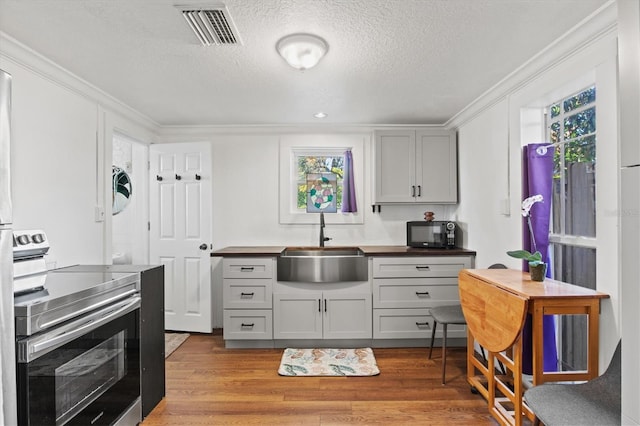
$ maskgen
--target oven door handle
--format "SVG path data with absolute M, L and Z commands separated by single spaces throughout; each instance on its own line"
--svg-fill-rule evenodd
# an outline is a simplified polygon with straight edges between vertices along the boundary
M 17 358 L 19 363 L 27 363 L 32 361 L 47 353 L 52 351 L 64 345 L 85 334 L 94 330 L 111 321 L 139 308 L 141 303 L 141 298 L 137 296 L 125 300 L 119 303 L 112 305 L 97 312 L 92 313 L 85 317 L 35 337 L 26 339 L 18 342 Z
M 117 295 L 110 298 L 71 313 L 61 317 L 58 317 L 54 320 L 40 325 L 40 329 L 43 330 L 62 323 L 72 318 L 74 318 L 87 312 L 90 312 L 102 307 L 110 304 L 117 300 L 124 299 L 124 298 L 138 293 L 138 289 L 133 289 L 126 292 Z

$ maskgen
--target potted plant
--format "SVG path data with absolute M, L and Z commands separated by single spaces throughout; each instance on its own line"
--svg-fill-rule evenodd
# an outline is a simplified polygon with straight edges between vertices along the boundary
M 542 255 L 538 250 L 533 253 L 526 250 L 517 250 L 513 251 L 508 251 L 507 254 L 512 257 L 525 260 L 529 263 L 529 270 L 531 277 L 532 281 L 544 281 L 546 274 L 546 269 L 547 265 L 542 260 Z
M 542 254 L 537 249 L 535 238 L 532 228 L 530 214 L 531 207 L 537 202 L 542 202 L 543 198 L 542 195 L 538 194 L 525 199 L 522 203 L 522 215 L 527 218 L 527 222 L 531 238 L 534 251 L 533 253 L 526 250 L 520 250 L 508 251 L 507 254 L 512 257 L 525 260 L 529 263 L 529 272 L 533 281 L 544 281 L 547 266 L 545 262 L 542 261 Z

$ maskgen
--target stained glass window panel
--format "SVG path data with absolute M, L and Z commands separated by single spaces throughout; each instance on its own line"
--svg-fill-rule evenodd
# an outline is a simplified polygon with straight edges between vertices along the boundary
M 336 198 L 337 208 L 340 209 L 342 200 L 342 182 L 344 175 L 344 155 L 299 155 L 296 160 L 297 166 L 297 209 L 306 211 L 308 191 L 307 182 L 307 175 L 313 173 L 332 173 L 336 175 L 337 179 L 337 189 Z
M 556 143 L 560 141 L 561 133 L 561 123 L 559 121 L 553 122 L 550 127 L 550 137 L 551 143 Z
M 564 111 L 569 112 L 580 107 L 592 102 L 595 102 L 596 96 L 596 91 L 595 86 L 587 89 L 571 97 L 564 100 L 563 103 Z
M 572 139 L 596 132 L 596 121 L 595 106 L 588 109 L 573 115 L 569 116 L 564 119 L 564 139 Z

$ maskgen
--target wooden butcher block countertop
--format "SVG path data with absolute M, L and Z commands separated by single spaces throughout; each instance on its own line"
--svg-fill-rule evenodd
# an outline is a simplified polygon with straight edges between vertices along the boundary
M 387 245 L 356 245 L 354 246 L 326 246 L 324 250 L 338 249 L 346 247 L 357 247 L 364 252 L 365 256 L 448 256 L 475 255 L 476 251 L 460 248 L 447 249 L 425 248 L 414 248 L 405 246 Z M 212 252 L 211 257 L 225 257 L 278 256 L 289 246 L 229 246 Z M 318 249 L 318 247 L 305 246 L 297 247 L 294 248 L 307 249 Z

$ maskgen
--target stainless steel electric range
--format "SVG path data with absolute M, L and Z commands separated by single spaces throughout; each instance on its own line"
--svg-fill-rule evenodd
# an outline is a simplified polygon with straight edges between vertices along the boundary
M 15 313 L 18 402 L 18 422 L 22 425 L 134 425 L 141 421 L 140 386 L 140 313 L 139 274 L 107 272 L 47 272 L 44 257 L 50 248 L 45 232 L 34 230 L 29 231 L 14 231 L 14 309 Z

